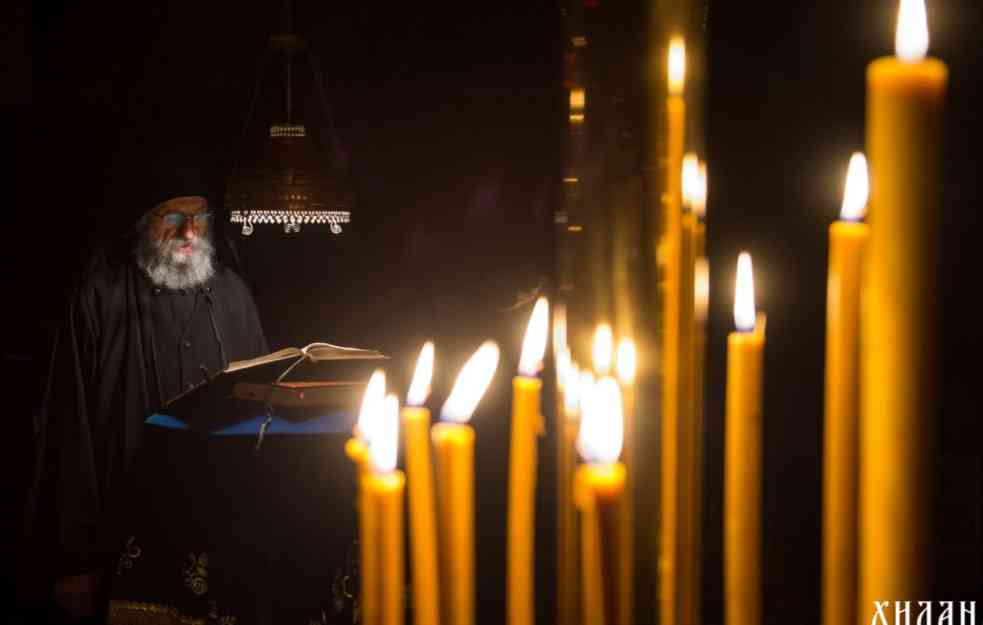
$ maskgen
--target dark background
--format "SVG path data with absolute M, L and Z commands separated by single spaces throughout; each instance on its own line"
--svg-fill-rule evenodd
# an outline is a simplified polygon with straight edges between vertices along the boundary
M 262 228 L 243 248 L 246 268 L 273 347 L 322 340 L 384 349 L 396 359 L 389 371 L 402 389 L 421 340 L 435 337 L 439 360 L 433 407 L 439 407 L 460 364 L 485 336 L 500 340 L 504 355 L 495 384 L 474 419 L 478 434 L 479 595 L 481 622 L 502 621 L 507 385 L 529 307 L 510 308 L 535 286 L 549 283 L 552 266 L 551 215 L 562 154 L 561 13 L 558 5 L 511 2 L 453 8 L 369 2 L 347 5 L 295 1 L 294 21 L 320 58 L 337 134 L 349 160 L 358 200 L 351 225 L 338 237 L 306 231 L 294 240 Z M 710 2 L 707 13 L 706 144 L 710 170 L 709 231 L 712 294 L 708 362 L 705 622 L 721 623 L 720 530 L 724 341 L 731 327 L 732 265 L 740 248 L 754 253 L 759 307 L 769 313 L 765 415 L 765 619 L 770 622 L 818 620 L 820 569 L 820 493 L 826 229 L 838 212 L 847 158 L 863 145 L 864 66 L 892 49 L 896 2 L 879 0 L 865 3 Z M 126 186 L 116 174 L 121 157 L 144 158 L 164 136 L 236 146 L 266 38 L 280 23 L 280 3 L 125 2 L 64 2 L 15 3 L 4 25 L 2 113 L 15 146 L 2 157 L 11 182 L 3 254 L 9 317 L 4 338 L 4 376 L 18 390 L 9 413 L 10 501 L 17 505 L 26 469 L 32 398 L 44 365 L 44 343 L 80 254 L 91 240 L 119 225 L 102 204 L 107 188 Z M 928 3 L 933 53 L 950 63 L 944 269 L 939 296 L 944 310 L 939 529 L 939 599 L 981 596 L 981 427 L 974 358 L 982 340 L 973 301 L 981 262 L 975 239 L 982 196 L 974 147 L 983 123 L 977 116 L 983 9 L 973 0 Z M 619 63 L 615 29 L 591 48 L 598 65 Z M 17 554 L 7 564 L 12 578 L 26 565 Z M 543 515 L 542 545 L 553 537 Z M 550 588 L 548 566 L 539 588 Z

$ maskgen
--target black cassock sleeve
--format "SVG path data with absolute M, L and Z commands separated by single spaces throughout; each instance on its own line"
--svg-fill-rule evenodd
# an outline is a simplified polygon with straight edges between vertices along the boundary
M 54 575 L 61 576 L 82 573 L 104 565 L 115 546 L 107 544 L 102 521 L 104 499 L 96 460 L 101 442 L 114 438 L 92 417 L 94 382 L 96 375 L 97 324 L 90 304 L 79 290 L 69 304 L 65 322 L 58 330 L 52 350 L 50 368 L 36 441 L 35 462 L 32 487 L 26 513 L 26 528 L 29 541 L 40 553 Z

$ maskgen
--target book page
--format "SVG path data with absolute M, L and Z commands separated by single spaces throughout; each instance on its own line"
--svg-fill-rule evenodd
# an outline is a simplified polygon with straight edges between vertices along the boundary
M 300 351 L 314 361 L 325 360 L 364 359 L 384 359 L 388 357 L 375 350 L 339 346 L 321 342 L 316 342 L 308 345 Z
M 229 373 L 248 368 L 291 358 L 296 358 L 302 356 L 302 351 L 297 348 L 291 347 L 279 350 L 275 352 L 251 359 L 235 361 L 230 362 L 225 371 Z
M 389 358 L 378 351 L 365 349 L 339 346 L 321 342 L 314 342 L 301 349 L 293 347 L 285 348 L 269 354 L 250 359 L 230 362 L 224 372 L 229 373 L 292 358 L 298 358 L 304 355 L 311 360 L 316 361 L 359 359 L 384 359 Z

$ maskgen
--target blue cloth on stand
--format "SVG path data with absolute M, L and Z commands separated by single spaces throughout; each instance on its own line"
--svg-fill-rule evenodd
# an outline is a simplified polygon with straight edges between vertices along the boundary
M 343 412 L 333 412 L 317 418 L 296 422 L 274 416 L 272 421 L 265 435 L 297 434 L 306 435 L 343 433 L 351 431 L 355 421 L 354 416 Z M 265 416 L 256 416 L 210 432 L 209 436 L 254 436 L 259 433 L 260 427 L 265 420 Z M 172 416 L 160 414 L 154 414 L 145 420 L 146 424 L 169 429 L 186 430 L 192 429 L 188 424 Z

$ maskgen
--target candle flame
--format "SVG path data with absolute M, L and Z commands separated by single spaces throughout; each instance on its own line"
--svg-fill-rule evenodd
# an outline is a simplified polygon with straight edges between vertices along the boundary
M 369 446 L 369 458 L 372 469 L 377 473 L 388 473 L 395 470 L 398 452 L 399 426 L 399 402 L 396 394 L 387 394 L 380 404 L 378 427 Z
M 523 343 L 518 370 L 520 375 L 530 377 L 536 376 L 542 367 L 542 362 L 545 352 L 549 321 L 549 306 L 546 297 L 539 297 L 536 302 L 529 321 Z
M 850 157 L 841 212 L 841 219 L 853 221 L 859 221 L 864 218 L 869 194 L 867 163 L 864 154 L 856 152 Z
M 605 322 L 596 327 L 593 344 L 593 362 L 595 371 L 600 375 L 604 375 L 609 372 L 611 368 L 614 348 L 613 332 L 611 326 Z
M 681 37 L 674 37 L 670 42 L 668 57 L 668 77 L 669 91 L 670 95 L 681 95 L 685 84 L 686 57 L 685 48 L 685 40 Z
M 929 39 L 926 10 L 924 0 L 901 0 L 899 9 L 895 42 L 896 56 L 905 62 L 915 62 L 923 60 L 927 54 Z
M 629 338 L 622 338 L 618 344 L 616 364 L 617 375 L 620 381 L 623 385 L 629 385 L 633 384 L 636 376 L 637 358 L 636 348 L 634 342 Z
M 735 325 L 739 331 L 750 332 L 754 330 L 756 318 L 751 257 L 747 252 L 742 252 L 738 257 L 734 310 Z
M 623 441 L 623 412 L 621 392 L 613 378 L 605 377 L 586 391 L 586 401 L 582 401 L 582 408 L 580 428 L 578 435 L 577 446 L 579 452 L 585 461 L 594 464 L 610 464 L 616 462 L 621 452 Z
M 682 162 L 681 173 L 681 185 L 683 202 L 685 206 L 692 207 L 697 194 L 697 190 L 699 171 L 699 159 L 695 153 L 690 152 L 684 155 Z
M 566 374 L 564 390 L 564 405 L 567 416 L 574 416 L 579 409 L 580 393 L 581 384 L 579 367 L 575 362 L 571 362 Z
M 384 370 L 378 369 L 371 376 L 365 390 L 357 424 L 355 428 L 355 434 L 362 442 L 370 444 L 378 427 L 379 413 L 386 389 L 386 378 Z
M 441 411 L 442 418 L 459 423 L 465 423 L 469 421 L 476 407 L 494 376 L 499 357 L 499 347 L 492 341 L 485 341 L 461 369 L 454 386 Z
M 708 261 L 704 256 L 696 259 L 694 266 L 694 311 L 696 319 L 700 322 L 705 322 L 707 318 L 709 293 L 709 268 Z
M 693 213 L 701 220 L 705 220 L 706 215 L 707 193 L 707 167 L 705 162 L 699 162 L 698 169 L 693 196 L 691 203 Z
M 435 350 L 433 341 L 427 341 L 423 346 L 419 355 L 413 378 L 407 396 L 407 405 L 412 406 L 422 406 L 425 402 L 430 392 L 434 363 Z

